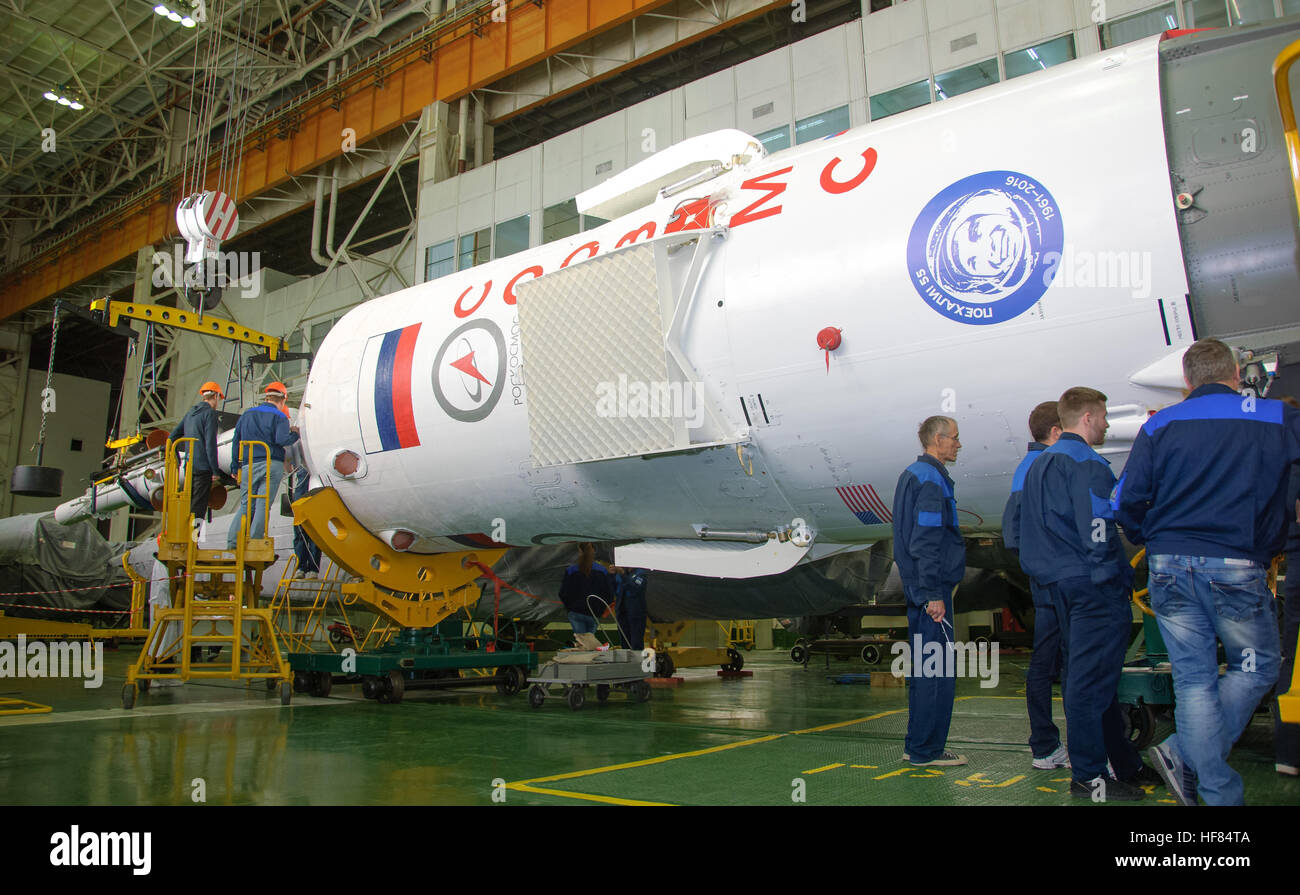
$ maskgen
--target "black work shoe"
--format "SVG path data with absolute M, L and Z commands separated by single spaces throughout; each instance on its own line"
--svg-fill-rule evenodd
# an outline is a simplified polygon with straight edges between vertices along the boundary
M 1071 795 L 1077 798 L 1090 799 L 1097 802 L 1118 801 L 1138 801 L 1143 799 L 1145 795 L 1144 791 L 1138 787 L 1111 777 L 1099 776 L 1088 781 L 1072 780 L 1070 787 Z
M 1123 782 L 1130 785 L 1140 787 L 1144 785 L 1164 785 L 1164 779 L 1158 771 L 1151 767 L 1144 764 L 1137 773 L 1129 777 L 1123 779 Z

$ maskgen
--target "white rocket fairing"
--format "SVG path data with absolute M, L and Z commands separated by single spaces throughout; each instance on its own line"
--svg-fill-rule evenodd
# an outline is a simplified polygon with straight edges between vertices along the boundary
M 917 455 L 916 425 L 932 413 L 958 418 L 964 449 L 953 469 L 959 512 L 971 531 L 994 531 L 1025 441 L 1028 410 L 1074 384 L 1088 384 L 1109 394 L 1113 437 L 1105 449 L 1118 466 L 1146 412 L 1178 398 L 1175 384 L 1130 379 L 1193 341 L 1183 266 L 1162 131 L 1156 39 L 765 157 L 756 141 L 732 131 L 677 145 L 580 198 L 580 205 L 637 203 L 638 191 L 658 197 L 600 228 L 366 302 L 332 328 L 311 370 L 299 421 L 311 467 L 368 529 L 414 552 L 436 552 L 499 541 L 517 546 L 575 539 L 636 541 L 618 552 L 622 563 L 699 574 L 743 576 L 781 572 L 805 557 L 889 537 L 896 476 Z M 1129 258 L 1123 282 L 1097 277 L 1096 258 Z M 818 333 L 838 329 L 841 344 L 829 353 L 818 348 Z

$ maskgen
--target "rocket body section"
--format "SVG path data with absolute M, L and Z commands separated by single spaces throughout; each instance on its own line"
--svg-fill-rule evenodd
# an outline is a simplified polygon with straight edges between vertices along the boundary
M 1192 342 L 1184 274 L 1164 152 L 1155 39 L 1131 46 L 1118 66 L 1111 57 L 1086 59 L 735 167 L 721 176 L 587 232 L 366 302 L 330 330 L 311 371 L 299 421 L 310 466 L 370 531 L 409 529 L 416 553 L 460 549 L 485 535 L 513 545 L 575 540 L 694 539 L 699 528 L 767 533 L 802 521 L 822 544 L 868 543 L 890 535 L 889 509 L 897 474 L 921 451 L 914 435 L 922 418 L 939 413 L 958 419 L 964 448 L 954 469 L 960 514 L 970 531 L 996 531 L 1012 472 L 1024 452 L 1027 411 L 1072 385 L 1088 384 L 1109 394 L 1113 433 L 1121 436 L 1172 393 L 1130 382 L 1131 374 Z M 518 303 L 555 273 L 650 242 L 694 235 L 709 245 L 676 340 L 712 413 L 713 437 L 688 449 L 556 465 L 537 464 L 528 413 L 531 391 Z M 557 337 L 573 352 L 619 352 L 620 320 L 578 315 Z M 616 383 L 576 382 L 567 400 L 611 398 L 618 409 L 626 403 Z M 1098 259 L 1130 258 L 1124 277 L 1098 276 Z M 820 329 L 839 328 L 843 343 L 828 355 L 815 344 Z M 348 450 L 363 458 L 355 474 L 342 476 L 333 461 Z M 1118 470 L 1130 443 L 1119 436 L 1106 448 Z M 1123 167 L 1098 164 L 1114 154 L 1127 159 Z

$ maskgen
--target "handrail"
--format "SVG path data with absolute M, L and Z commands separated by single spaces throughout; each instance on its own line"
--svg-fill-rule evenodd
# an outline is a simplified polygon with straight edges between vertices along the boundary
M 1300 136 L 1297 132 L 1297 124 L 1291 94 L 1289 79 L 1290 70 L 1300 56 L 1300 39 L 1286 47 L 1275 59 L 1273 65 L 1274 85 L 1283 124 L 1285 142 L 1290 160 L 1292 182 L 1296 200 L 1297 214 L 1300 218 Z

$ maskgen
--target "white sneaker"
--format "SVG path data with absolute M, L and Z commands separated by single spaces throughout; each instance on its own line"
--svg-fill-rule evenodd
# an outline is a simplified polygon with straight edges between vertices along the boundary
M 153 679 L 151 682 L 151 688 L 172 687 L 184 686 L 185 682 L 179 679 L 165 678 L 160 679 Z
M 315 571 L 308 571 L 302 576 L 306 579 L 315 580 L 319 579 L 319 572 Z
M 1050 770 L 1070 767 L 1068 751 L 1063 744 L 1058 744 L 1057 748 L 1048 756 L 1041 758 L 1034 758 L 1032 763 L 1033 769 L 1046 770 Z

